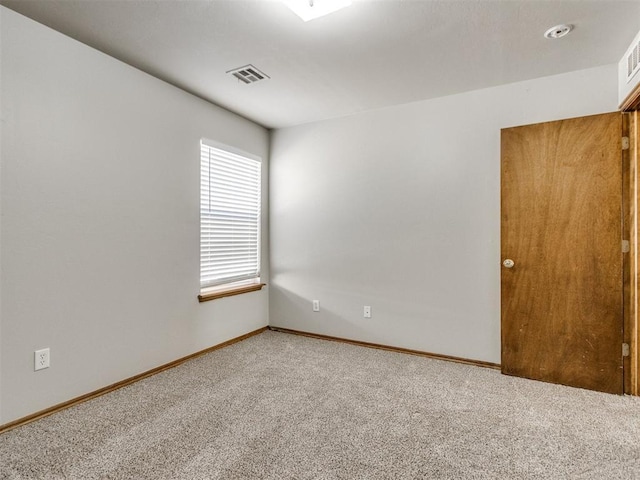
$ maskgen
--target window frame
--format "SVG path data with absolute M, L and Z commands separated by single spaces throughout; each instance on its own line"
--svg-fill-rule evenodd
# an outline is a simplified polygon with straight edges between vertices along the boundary
M 200 226 L 200 292 L 197 299 L 201 302 L 259 290 L 266 285 L 261 282 L 262 266 L 262 240 L 263 170 L 262 158 L 258 156 L 228 145 L 201 137 L 200 142 Z M 248 279 L 238 280 L 232 279 L 211 285 L 203 285 L 203 212 L 203 187 L 205 183 L 209 184 L 211 176 L 203 177 L 203 151 L 205 147 L 211 149 L 217 150 L 224 154 L 241 157 L 240 160 L 256 161 L 258 165 L 258 204 L 256 248 L 257 276 Z

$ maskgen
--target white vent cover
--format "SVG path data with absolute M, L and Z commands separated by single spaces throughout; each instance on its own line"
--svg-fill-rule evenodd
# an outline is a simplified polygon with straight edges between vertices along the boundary
M 640 82 L 640 74 L 637 73 L 640 71 L 640 33 L 639 31 L 618 63 L 618 87 L 619 105 L 622 107 L 635 93 Z
M 640 68 L 640 42 L 636 42 L 630 47 L 630 51 L 627 52 L 627 75 L 626 80 L 628 84 L 631 80 Z
M 249 84 L 257 82 L 266 79 L 271 78 L 254 66 L 250 64 L 225 72 L 232 75 L 245 84 Z

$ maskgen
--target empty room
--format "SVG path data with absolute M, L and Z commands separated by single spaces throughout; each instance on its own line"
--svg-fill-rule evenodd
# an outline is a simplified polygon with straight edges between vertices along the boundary
M 640 246 L 640 1 L 628 0 L 0 0 L 0 479 L 640 479 Z

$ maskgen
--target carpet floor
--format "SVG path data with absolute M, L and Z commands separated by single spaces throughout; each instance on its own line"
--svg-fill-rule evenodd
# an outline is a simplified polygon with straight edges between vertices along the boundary
M 504 376 L 499 371 L 269 331 L 213 352 L 109 394 L 0 435 L 0 479 L 14 479 L 394 479 L 640 479 L 640 399 L 599 393 Z

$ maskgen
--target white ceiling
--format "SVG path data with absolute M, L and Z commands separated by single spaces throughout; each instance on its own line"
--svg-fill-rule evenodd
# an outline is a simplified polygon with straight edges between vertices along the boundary
M 345 10 L 305 23 L 277 0 L 0 0 L 4 5 L 203 98 L 273 129 L 392 105 L 427 99 L 491 86 L 618 62 L 640 27 L 640 1 L 534 0 L 357 0 Z M 251 63 L 272 78 L 246 86 L 224 72 Z M 575 31 L 561 40 L 546 40 L 542 33 L 559 23 L 575 24 Z

